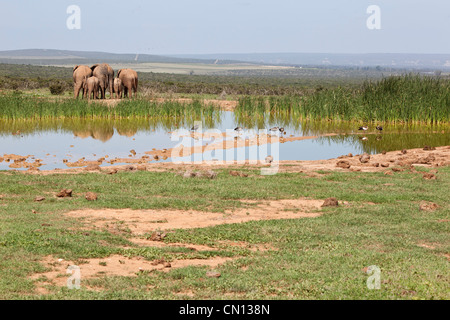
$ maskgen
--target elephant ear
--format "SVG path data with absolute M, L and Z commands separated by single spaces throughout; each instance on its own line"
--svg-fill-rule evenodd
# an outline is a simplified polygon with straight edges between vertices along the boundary
M 117 75 L 118 78 L 120 74 L 123 69 L 119 69 L 121 70 L 118 70 Z
M 99 64 L 95 64 L 90 67 L 90 68 L 93 72 L 94 70 L 98 65 L 99 67 Z
M 73 68 L 73 72 L 80 66 L 78 65 L 77 65 Z

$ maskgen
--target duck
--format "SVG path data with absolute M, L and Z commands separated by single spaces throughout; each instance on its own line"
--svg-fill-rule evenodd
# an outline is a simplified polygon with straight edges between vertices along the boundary
M 368 130 L 368 126 L 361 126 L 361 128 L 360 126 L 358 130 L 364 130 L 364 131 Z
M 191 131 L 196 131 L 199 127 L 199 125 L 194 125 L 191 129 Z
M 282 127 L 280 128 L 279 129 L 280 132 L 284 132 L 284 128 Z
M 243 130 L 243 128 L 241 127 L 237 127 L 233 130 L 239 132 Z
M 375 127 L 377 128 L 376 129 L 380 131 L 384 130 L 383 129 L 383 127 L 379 125 Z
M 280 129 L 278 127 L 274 127 L 268 130 L 272 131 L 277 131 Z

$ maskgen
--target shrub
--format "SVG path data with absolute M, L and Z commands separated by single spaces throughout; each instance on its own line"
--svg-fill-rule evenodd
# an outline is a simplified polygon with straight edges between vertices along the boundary
M 65 89 L 64 85 L 63 84 L 58 82 L 59 83 L 53 83 L 49 85 L 49 89 L 51 94 L 55 95 L 59 95 L 64 93 Z

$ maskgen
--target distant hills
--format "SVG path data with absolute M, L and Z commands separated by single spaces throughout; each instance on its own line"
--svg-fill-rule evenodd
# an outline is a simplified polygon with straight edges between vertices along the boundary
M 25 49 L 19 50 L 0 51 L 0 63 L 43 65 L 62 65 L 91 64 L 100 62 L 133 64 L 146 63 L 158 63 L 209 64 L 213 65 L 240 64 L 293 66 L 335 67 L 369 68 L 415 69 L 420 69 L 450 71 L 450 54 L 402 54 L 398 53 L 362 54 L 302 53 L 268 53 L 228 54 L 189 54 L 167 55 L 133 54 L 122 54 L 103 52 L 77 51 L 48 49 Z
M 390 53 L 346 54 L 316 53 L 250 53 L 248 54 L 192 54 L 172 55 L 170 57 L 195 59 L 222 60 L 233 60 L 256 63 L 277 65 L 320 66 L 369 67 L 375 67 L 379 66 L 385 68 L 420 69 L 450 69 L 450 54 L 412 54 Z
M 215 63 L 215 59 L 182 58 L 166 56 L 143 54 L 120 54 L 104 52 L 76 51 L 48 49 L 25 49 L 19 50 L 0 51 L 0 63 L 35 64 L 49 65 L 62 64 L 66 65 L 83 64 L 89 65 L 93 63 L 103 62 L 110 63 L 154 63 L 200 63 L 211 64 Z M 223 61 L 220 63 L 232 63 L 232 61 Z

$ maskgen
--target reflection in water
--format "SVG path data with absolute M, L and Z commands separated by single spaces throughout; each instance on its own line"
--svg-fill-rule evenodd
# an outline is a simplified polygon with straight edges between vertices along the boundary
M 237 127 L 256 130 L 265 129 L 270 135 L 269 127 L 283 127 L 285 132 L 276 134 L 285 138 L 280 147 L 280 160 L 296 160 L 332 158 L 350 152 L 355 153 L 366 152 L 370 154 L 407 148 L 418 148 L 426 145 L 436 147 L 450 144 L 449 125 L 428 126 L 415 124 L 407 125 L 383 124 L 383 132 L 376 130 L 376 124 L 369 124 L 369 129 L 365 132 L 358 130 L 361 124 L 341 121 L 312 121 L 302 120 L 288 112 L 268 113 L 229 112 L 217 110 L 180 115 L 142 118 L 116 119 L 60 119 L 30 120 L 0 120 L 0 156 L 7 153 L 30 154 L 43 159 L 49 153 L 61 162 L 64 158 L 73 161 L 93 154 L 111 157 L 130 157 L 129 152 L 132 148 L 142 155 L 148 151 L 174 147 L 179 141 L 171 140 L 171 132 L 181 129 L 189 130 L 196 121 L 202 121 L 203 132 L 209 129 L 216 129 L 222 133 L 229 129 L 238 139 L 242 133 L 232 130 Z M 292 137 L 318 137 L 310 140 L 288 139 Z M 332 132 L 336 135 L 323 136 Z M 48 163 L 48 157 L 44 162 Z

